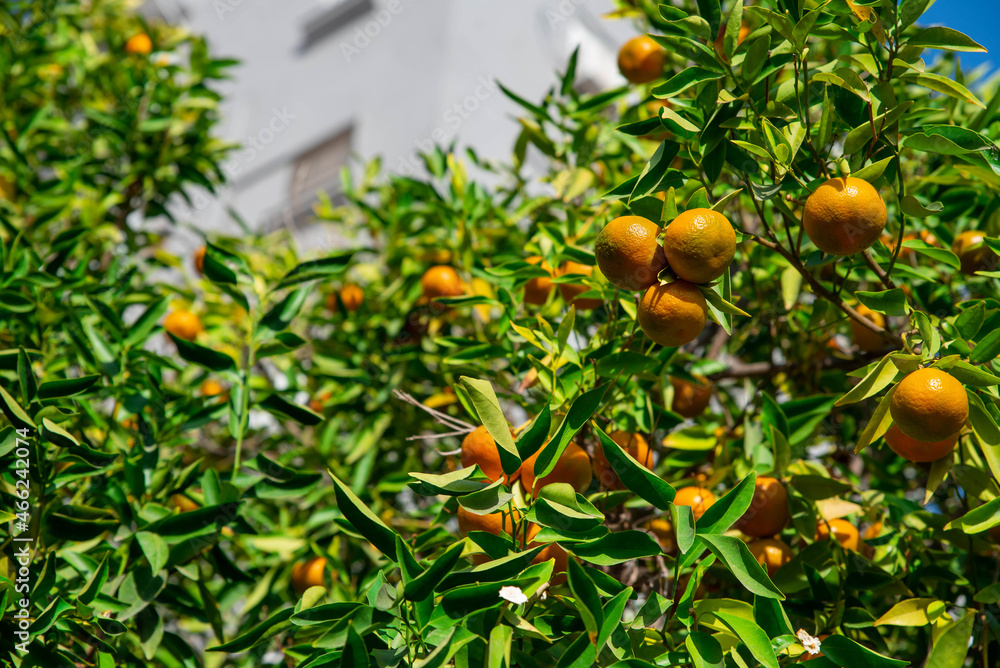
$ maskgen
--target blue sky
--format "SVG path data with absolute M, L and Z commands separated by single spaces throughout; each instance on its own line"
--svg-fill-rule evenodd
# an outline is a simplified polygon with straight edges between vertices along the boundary
M 939 0 L 922 16 L 918 23 L 922 25 L 944 25 L 964 33 L 988 49 L 989 53 L 960 53 L 963 70 L 968 70 L 984 62 L 990 62 L 995 70 L 1000 63 L 1000 0 Z

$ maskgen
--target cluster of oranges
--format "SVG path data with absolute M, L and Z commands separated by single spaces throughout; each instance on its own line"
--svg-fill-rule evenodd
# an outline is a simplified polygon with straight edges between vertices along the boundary
M 556 271 L 540 256 L 532 256 L 525 259 L 531 265 L 539 265 L 550 275 L 531 278 L 524 286 L 524 302 L 533 305 L 541 305 L 546 304 L 555 284 L 552 279 L 569 275 L 592 276 L 593 267 L 572 261 L 563 262 Z M 572 305 L 578 310 L 591 310 L 599 308 L 602 304 L 602 300 L 595 298 L 584 298 L 580 296 L 591 288 L 581 283 L 567 282 L 560 282 L 558 286 L 559 292 L 565 302 Z
M 663 231 L 662 244 L 659 239 L 660 227 L 654 222 L 640 216 L 621 216 L 609 222 L 598 235 L 595 245 L 595 255 L 599 268 L 610 283 L 623 290 L 644 291 L 638 307 L 637 321 L 649 338 L 660 345 L 677 347 L 693 341 L 704 330 L 708 315 L 707 302 L 699 286 L 716 280 L 726 272 L 734 257 L 737 239 L 732 225 L 724 215 L 711 209 L 697 208 L 683 212 L 671 221 Z M 661 284 L 659 274 L 668 267 L 677 280 Z
M 579 492 L 585 492 L 595 478 L 604 488 L 612 490 L 623 489 L 623 485 L 609 463 L 602 448 L 598 447 L 592 460 L 582 447 L 571 441 L 551 472 L 541 480 L 535 480 L 534 466 L 537 454 L 524 461 L 518 471 L 509 475 L 503 474 L 496 443 L 485 427 L 478 427 L 464 438 L 461 450 L 462 467 L 478 465 L 489 480 L 511 485 L 519 479 L 523 490 L 535 497 L 545 485 L 558 482 L 569 484 Z M 746 538 L 751 555 L 772 575 L 793 557 L 793 550 L 779 536 L 790 521 L 787 492 L 780 481 L 771 477 L 760 477 L 756 481 L 751 505 L 735 526 Z M 483 531 L 496 535 L 511 534 L 520 511 L 502 511 L 481 515 L 459 507 L 457 514 L 460 534 L 464 537 L 471 531 Z M 817 525 L 814 540 L 827 540 L 832 536 L 847 549 L 858 551 L 861 544 L 858 530 L 845 519 L 821 520 Z M 677 490 L 673 504 L 691 507 L 696 521 L 716 502 L 716 494 L 703 486 L 688 486 Z M 652 449 L 641 434 L 615 430 L 609 437 L 642 466 L 652 468 Z M 661 517 L 648 521 L 644 526 L 657 538 L 665 552 L 676 555 L 677 545 L 673 527 L 669 519 Z M 535 557 L 534 563 L 555 559 L 555 573 L 565 571 L 567 555 L 558 544 L 551 543 Z M 533 540 L 540 530 L 536 524 L 523 529 L 522 547 L 531 548 L 540 545 Z

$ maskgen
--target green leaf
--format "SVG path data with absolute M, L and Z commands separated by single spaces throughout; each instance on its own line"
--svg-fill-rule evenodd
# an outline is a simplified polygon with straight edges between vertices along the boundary
M 627 488 L 655 507 L 661 510 L 669 509 L 676 493 L 673 487 L 633 458 L 616 443 L 594 422 L 593 429 L 598 435 L 603 452 L 613 471 Z
M 967 534 L 978 534 L 1000 524 L 1000 497 L 997 497 L 981 505 L 968 512 L 964 515 L 950 522 L 945 526 L 945 530 L 954 529 L 960 529 Z
M 899 7 L 899 30 L 901 31 L 914 23 L 923 15 L 927 8 L 933 0 L 902 0 Z
M 988 372 L 984 368 L 971 365 L 963 361 L 958 361 L 949 369 L 949 373 L 965 385 L 970 385 L 974 387 L 986 387 L 1000 385 L 1000 377 Z
M 889 408 L 892 396 L 898 386 L 894 386 L 880 401 L 867 425 L 859 436 L 855 448 L 855 454 L 859 453 L 871 443 L 886 433 L 891 425 L 891 416 L 889 412 Z
M 8 419 L 18 428 L 25 427 L 36 428 L 35 424 L 14 398 L 2 387 L 0 387 L 0 408 Z
M 347 627 L 346 640 L 339 664 L 340 668 L 369 668 L 371 663 L 369 653 L 366 645 L 359 633 L 355 630 L 353 622 L 349 622 Z
M 877 394 L 892 383 L 898 374 L 898 370 L 891 362 L 890 356 L 886 356 L 881 359 L 861 381 L 836 402 L 834 406 L 842 406 L 861 401 Z
M 922 627 L 928 625 L 946 611 L 948 604 L 933 598 L 914 598 L 900 601 L 874 622 L 874 626 L 893 626 Z
M 346 270 L 353 255 L 363 249 L 358 249 L 337 253 L 327 257 L 299 264 L 284 276 L 275 289 L 278 290 L 312 280 L 331 278 L 341 275 Z
M 511 646 L 514 628 L 501 624 L 494 626 L 489 635 L 487 668 L 510 668 L 511 664 Z
M 266 313 L 260 322 L 261 326 L 275 332 L 279 332 L 287 328 L 298 314 L 308 298 L 310 291 L 310 287 L 302 287 L 292 291 Z
M 688 552 L 694 544 L 696 536 L 695 521 L 692 508 L 688 506 L 679 506 L 671 503 L 670 510 L 671 518 L 678 549 L 683 554 Z
M 154 574 L 159 572 L 167 563 L 169 556 L 169 548 L 165 540 L 157 534 L 146 531 L 140 531 L 135 534 L 136 539 L 149 563 L 151 569 Z
M 987 49 L 966 35 L 950 28 L 937 26 L 919 30 L 905 41 L 905 46 L 917 46 L 929 48 L 968 52 L 986 52 Z
M 432 594 L 435 589 L 451 571 L 460 558 L 465 546 L 464 542 L 458 542 L 433 561 L 423 573 L 406 583 L 403 593 L 404 598 L 411 601 L 423 601 Z
M 288 621 L 294 613 L 294 608 L 286 608 L 279 611 L 272 616 L 230 642 L 207 648 L 207 651 L 214 652 L 239 653 L 248 650 L 260 643 L 268 640 L 276 635 L 289 625 Z
M 236 369 L 236 362 L 228 355 L 180 338 L 168 332 L 169 336 L 177 346 L 180 356 L 187 361 L 217 372 L 232 370 Z
M 328 471 L 332 479 L 338 508 L 351 525 L 387 557 L 394 560 L 396 553 L 396 542 L 397 534 L 382 522 L 352 491 L 332 473 Z
M 969 400 L 970 414 L 970 422 L 976 435 L 988 445 L 996 445 L 1000 444 L 1000 428 L 986 408 L 983 402 L 977 394 L 968 388 L 965 389 Z
M 576 607 L 588 632 L 592 637 L 596 637 L 603 623 L 603 607 L 595 584 L 578 562 L 574 559 L 568 559 L 568 584 L 576 600 Z
M 713 614 L 738 637 L 764 668 L 779 668 L 777 656 L 766 633 L 754 622 L 733 614 L 716 610 Z
M 662 553 L 659 543 L 647 533 L 642 531 L 627 530 L 612 533 L 593 541 L 575 543 L 572 547 L 572 553 L 584 560 L 600 566 L 608 566 L 633 560 L 655 556 Z
M 534 466 L 536 479 L 543 478 L 552 472 L 569 443 L 586 422 L 590 419 L 603 401 L 608 385 L 604 384 L 594 388 L 580 395 L 573 403 L 559 427 L 548 443 L 540 450 Z
M 693 631 L 684 639 L 685 646 L 690 654 L 695 668 L 722 668 L 724 664 L 724 655 L 721 644 L 713 635 L 699 631 Z
M 890 157 L 868 165 L 852 173 L 851 176 L 873 183 L 879 179 L 883 174 L 888 166 L 896 157 L 891 156 Z M 827 111 L 824 108 L 824 113 Z
M 901 210 L 908 216 L 915 218 L 924 218 L 936 215 L 943 211 L 944 205 L 940 202 L 934 202 L 925 207 L 913 195 L 905 195 L 901 202 Z
M 748 591 L 756 595 L 783 600 L 784 596 L 771 581 L 767 574 L 750 552 L 744 542 L 731 536 L 710 534 L 699 534 L 698 538 L 706 544 L 715 556 L 719 558 Z M 764 660 L 755 654 L 759 660 Z
M 258 404 L 260 407 L 265 409 L 272 413 L 289 418 L 303 425 L 312 426 L 319 424 L 323 422 L 323 416 L 315 412 L 310 409 L 290 402 L 277 394 L 271 394 Z
M 725 75 L 721 72 L 700 67 L 691 67 L 681 71 L 666 82 L 655 87 L 652 91 L 653 96 L 661 99 L 675 97 L 684 91 L 699 84 L 720 79 Z
M 602 513 L 567 483 L 551 483 L 541 489 L 537 502 L 533 505 L 528 517 L 543 526 L 566 532 L 585 532 L 603 524 L 605 517 Z
M 469 394 L 478 417 L 499 446 L 498 450 L 503 471 L 508 475 L 516 472 L 520 466 L 521 460 L 511 435 L 509 425 L 501 409 L 491 383 L 487 381 L 461 376 L 460 381 Z
M 853 485 L 821 475 L 794 475 L 788 483 L 793 487 L 804 497 L 813 501 L 825 499 L 844 494 L 853 490 Z
M 742 27 L 743 5 L 743 0 L 736 0 L 733 5 L 727 21 L 723 43 L 725 52 L 727 59 L 731 60 L 738 45 L 740 31 Z
M 450 496 L 459 496 L 470 493 L 480 491 L 490 486 L 489 481 L 484 479 L 475 480 L 470 479 L 483 477 L 482 471 L 476 465 L 443 474 L 429 474 L 418 472 L 412 472 L 408 474 L 420 482 L 409 484 L 415 491 L 426 496 L 432 496 L 439 494 Z
M 791 623 L 780 602 L 772 598 L 762 597 L 754 597 L 754 619 L 771 639 L 783 635 L 793 634 Z
M 144 311 L 128 329 L 124 341 L 125 346 L 132 347 L 143 344 L 147 339 L 149 334 L 156 326 L 159 321 L 166 313 L 169 307 L 169 301 L 165 298 L 158 298 L 149 304 Z
M 900 288 L 877 292 L 860 291 L 854 292 L 860 302 L 872 310 L 891 316 L 902 316 L 906 315 L 906 297 L 904 291 Z
M 964 86 L 953 80 L 937 74 L 926 72 L 924 73 L 906 75 L 900 78 L 907 83 L 913 83 L 950 97 L 968 102 L 982 108 L 986 108 L 979 99 Z
M 710 35 L 714 38 L 719 31 L 721 24 L 721 13 L 720 0 L 697 0 L 699 14 L 709 25 Z
M 736 521 L 745 514 L 751 505 L 757 476 L 752 470 L 749 474 L 705 511 L 697 523 L 697 530 L 699 534 L 721 534 L 729 530 Z
M 41 384 L 38 389 L 38 395 L 39 399 L 44 400 L 67 397 L 73 396 L 87 391 L 96 383 L 100 380 L 100 375 L 95 374 L 71 379 L 49 381 Z
M 544 444 L 547 438 L 551 423 L 551 409 L 547 403 L 533 421 L 530 427 L 522 432 L 516 443 L 517 450 L 522 461 L 527 460 L 539 450 Z
M 891 659 L 875 652 L 842 635 L 831 635 L 821 641 L 821 649 L 824 655 L 832 661 L 844 666 L 850 666 L 854 668 L 901 668 L 909 665 L 909 661 Z
M 976 346 L 970 353 L 969 358 L 971 362 L 978 364 L 995 359 L 1000 353 L 1000 328 L 990 332 L 978 342 Z

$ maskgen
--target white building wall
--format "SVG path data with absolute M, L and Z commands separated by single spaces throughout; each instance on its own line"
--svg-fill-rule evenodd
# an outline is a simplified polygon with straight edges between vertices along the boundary
M 578 75 L 606 88 L 623 84 L 615 63 L 618 46 L 635 32 L 629 22 L 604 20 L 600 17 L 612 8 L 609 0 L 372 0 L 373 9 L 306 49 L 306 24 L 317 25 L 317 17 L 345 0 L 149 0 L 148 8 L 207 37 L 214 56 L 239 58 L 243 63 L 233 70 L 235 79 L 222 85 L 225 98 L 220 136 L 246 144 L 229 165 L 230 181 L 217 198 L 202 201 L 189 219 L 198 229 L 237 232 L 225 210 L 231 206 L 253 227 L 276 219 L 287 206 L 295 158 L 337 132 L 352 126 L 351 153 L 357 160 L 382 155 L 387 170 L 398 171 L 413 162 L 417 149 L 457 138 L 460 146 L 473 146 L 484 159 L 508 159 L 518 128 L 518 108 L 490 83 L 495 80 L 534 102 L 557 83 L 555 71 L 563 69 L 574 46 L 582 45 Z

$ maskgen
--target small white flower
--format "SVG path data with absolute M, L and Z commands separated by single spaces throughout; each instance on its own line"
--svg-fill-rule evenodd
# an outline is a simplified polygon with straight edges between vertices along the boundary
M 527 602 L 528 598 L 519 587 L 513 586 L 503 586 L 499 592 L 499 596 L 503 599 L 515 604 L 522 604 Z
M 819 638 L 812 636 L 803 629 L 800 629 L 796 635 L 806 652 L 812 655 L 816 655 L 820 653 L 820 642 Z

